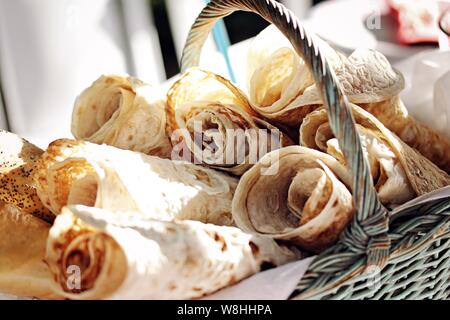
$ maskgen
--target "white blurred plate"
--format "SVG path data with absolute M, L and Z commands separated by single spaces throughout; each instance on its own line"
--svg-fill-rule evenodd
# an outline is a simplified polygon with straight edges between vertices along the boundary
M 345 52 L 349 53 L 360 47 L 375 49 L 381 52 L 393 62 L 399 61 L 415 54 L 425 49 L 435 48 L 431 45 L 422 45 L 408 46 L 398 43 L 396 39 L 396 28 L 395 21 L 388 15 L 389 8 L 385 0 L 331 0 L 320 4 L 312 8 L 307 23 L 310 29 L 326 40 L 332 43 L 337 47 Z

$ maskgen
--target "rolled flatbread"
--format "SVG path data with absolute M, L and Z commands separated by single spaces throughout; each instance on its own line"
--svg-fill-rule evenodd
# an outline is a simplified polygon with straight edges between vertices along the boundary
M 195 220 L 220 225 L 232 225 L 231 203 L 237 183 L 236 179 L 209 169 L 184 162 L 176 162 L 108 146 L 68 140 L 60 140 L 51 144 L 38 163 L 34 177 L 38 193 L 44 204 L 55 214 L 59 214 L 65 205 L 78 204 L 116 211 L 129 211 L 138 212 L 149 217 L 162 220 L 183 219 Z
M 282 240 L 298 245 L 302 249 L 317 253 L 327 248 L 336 242 L 341 232 L 352 218 L 354 213 L 352 196 L 348 186 L 351 180 L 345 167 L 334 158 L 326 154 L 310 149 L 298 146 L 291 146 L 268 154 L 242 177 L 237 188 L 233 203 L 233 216 L 237 226 L 246 232 L 256 235 L 268 237 L 278 240 Z
M 360 106 L 375 116 L 390 130 L 400 137 L 406 143 L 411 147 L 416 149 L 424 156 L 430 160 L 443 170 L 450 174 L 450 140 L 446 137 L 423 124 L 419 122 L 409 115 L 405 106 L 399 97 L 395 97 L 380 103 L 362 104 Z
M 450 176 L 436 166 L 418 152 L 410 147 L 389 130 L 374 116 L 356 105 L 352 105 L 353 112 L 364 151 L 369 161 L 371 171 L 380 200 L 386 205 L 401 204 L 416 197 L 446 186 L 450 184 Z M 300 129 L 300 137 L 301 145 L 328 153 L 345 165 L 346 162 L 337 140 L 331 131 L 326 110 L 322 109 L 314 112 L 306 117 Z
M 72 133 L 76 139 L 88 141 L 99 144 L 106 144 L 123 149 L 141 152 L 152 155 L 170 159 L 171 151 L 170 141 L 165 131 L 166 124 L 165 99 L 157 89 L 150 86 L 135 78 L 124 76 L 101 76 L 76 99 L 72 117 Z
M 201 297 L 233 284 L 259 271 L 266 263 L 277 266 L 296 259 L 296 255 L 286 248 L 280 247 L 272 240 L 252 237 L 235 228 L 215 226 L 194 221 L 175 221 L 171 222 L 148 219 L 142 220 L 139 214 L 114 213 L 99 209 L 80 206 L 65 207 L 51 230 L 47 248 L 46 260 L 55 278 L 60 294 L 69 299 L 192 299 Z M 74 275 L 73 270 L 78 271 L 78 280 Z
M 298 126 L 306 115 L 323 104 L 320 93 L 315 84 L 312 75 L 303 59 L 298 56 L 292 46 L 283 34 L 275 26 L 270 26 L 258 35 L 253 42 L 248 53 L 248 66 L 247 71 L 250 99 L 256 112 L 273 121 L 291 126 Z M 316 44 L 327 59 L 329 64 L 334 71 L 345 93 L 352 103 L 371 103 L 384 101 L 398 95 L 404 87 L 404 77 L 391 66 L 386 58 L 380 53 L 372 50 L 358 49 L 348 57 L 337 52 L 318 37 L 313 37 Z
M 213 73 L 194 68 L 186 72 L 180 80 L 175 83 L 169 91 L 167 103 L 169 119 L 168 126 L 174 148 L 172 159 L 177 158 L 204 165 L 236 175 L 242 175 L 266 153 L 292 144 L 291 140 L 280 130 L 261 119 L 256 117 L 245 94 L 229 81 Z
M 0 293 L 23 297 L 46 299 L 57 299 L 61 297 L 53 291 L 53 278 L 47 266 L 44 261 L 48 235 L 51 225 L 29 213 L 25 213 L 14 206 L 0 201 Z
M 11 205 L 17 208 L 24 214 L 30 214 L 49 222 L 54 221 L 54 216 L 42 203 L 33 184 L 32 174 L 34 169 L 35 164 L 43 152 L 43 151 L 29 142 L 12 133 L 0 130 L 0 202 Z

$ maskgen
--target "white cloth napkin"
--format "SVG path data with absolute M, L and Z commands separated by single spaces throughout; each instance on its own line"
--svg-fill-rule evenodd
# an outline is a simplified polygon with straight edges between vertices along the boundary
M 231 287 L 226 288 L 214 294 L 202 299 L 203 300 L 287 300 L 294 291 L 296 286 L 303 276 L 314 259 L 314 256 L 306 259 L 273 269 L 259 273 Z

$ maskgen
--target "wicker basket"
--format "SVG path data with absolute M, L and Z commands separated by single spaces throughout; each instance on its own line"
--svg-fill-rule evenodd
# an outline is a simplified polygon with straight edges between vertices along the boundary
M 281 4 L 273 0 L 213 0 L 202 12 L 191 29 L 184 51 L 182 62 L 182 70 L 198 65 L 201 49 L 211 29 L 216 21 L 239 10 L 257 13 L 280 29 L 291 42 L 297 52 L 308 64 L 323 97 L 328 111 L 332 130 L 339 141 L 348 163 L 353 177 L 353 195 L 357 211 L 354 220 L 342 234 L 337 244 L 316 258 L 292 295 L 292 299 L 449 299 L 450 292 L 450 199 L 439 200 L 415 207 L 393 215 L 379 202 L 362 149 L 350 108 L 333 72 L 297 18 Z

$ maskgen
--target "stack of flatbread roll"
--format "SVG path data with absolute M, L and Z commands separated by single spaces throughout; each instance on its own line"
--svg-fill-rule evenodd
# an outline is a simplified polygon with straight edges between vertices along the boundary
M 274 27 L 269 27 L 255 39 L 249 52 L 247 90 L 214 73 L 196 68 L 186 71 L 167 93 L 129 76 L 102 76 L 76 98 L 71 125 L 74 140 L 63 139 L 52 142 L 45 151 L 11 133 L 0 131 L 0 293 L 45 299 L 197 299 L 232 285 L 261 271 L 319 253 L 335 244 L 355 213 L 350 176 L 345 158 L 328 122 L 328 115 L 308 68 L 292 47 Z M 380 201 L 390 208 L 450 184 L 450 141 L 409 116 L 399 96 L 404 86 L 403 76 L 393 68 L 382 54 L 371 50 L 357 50 L 349 56 L 342 55 L 320 39 L 316 40 L 336 74 L 351 103 L 358 131 Z

